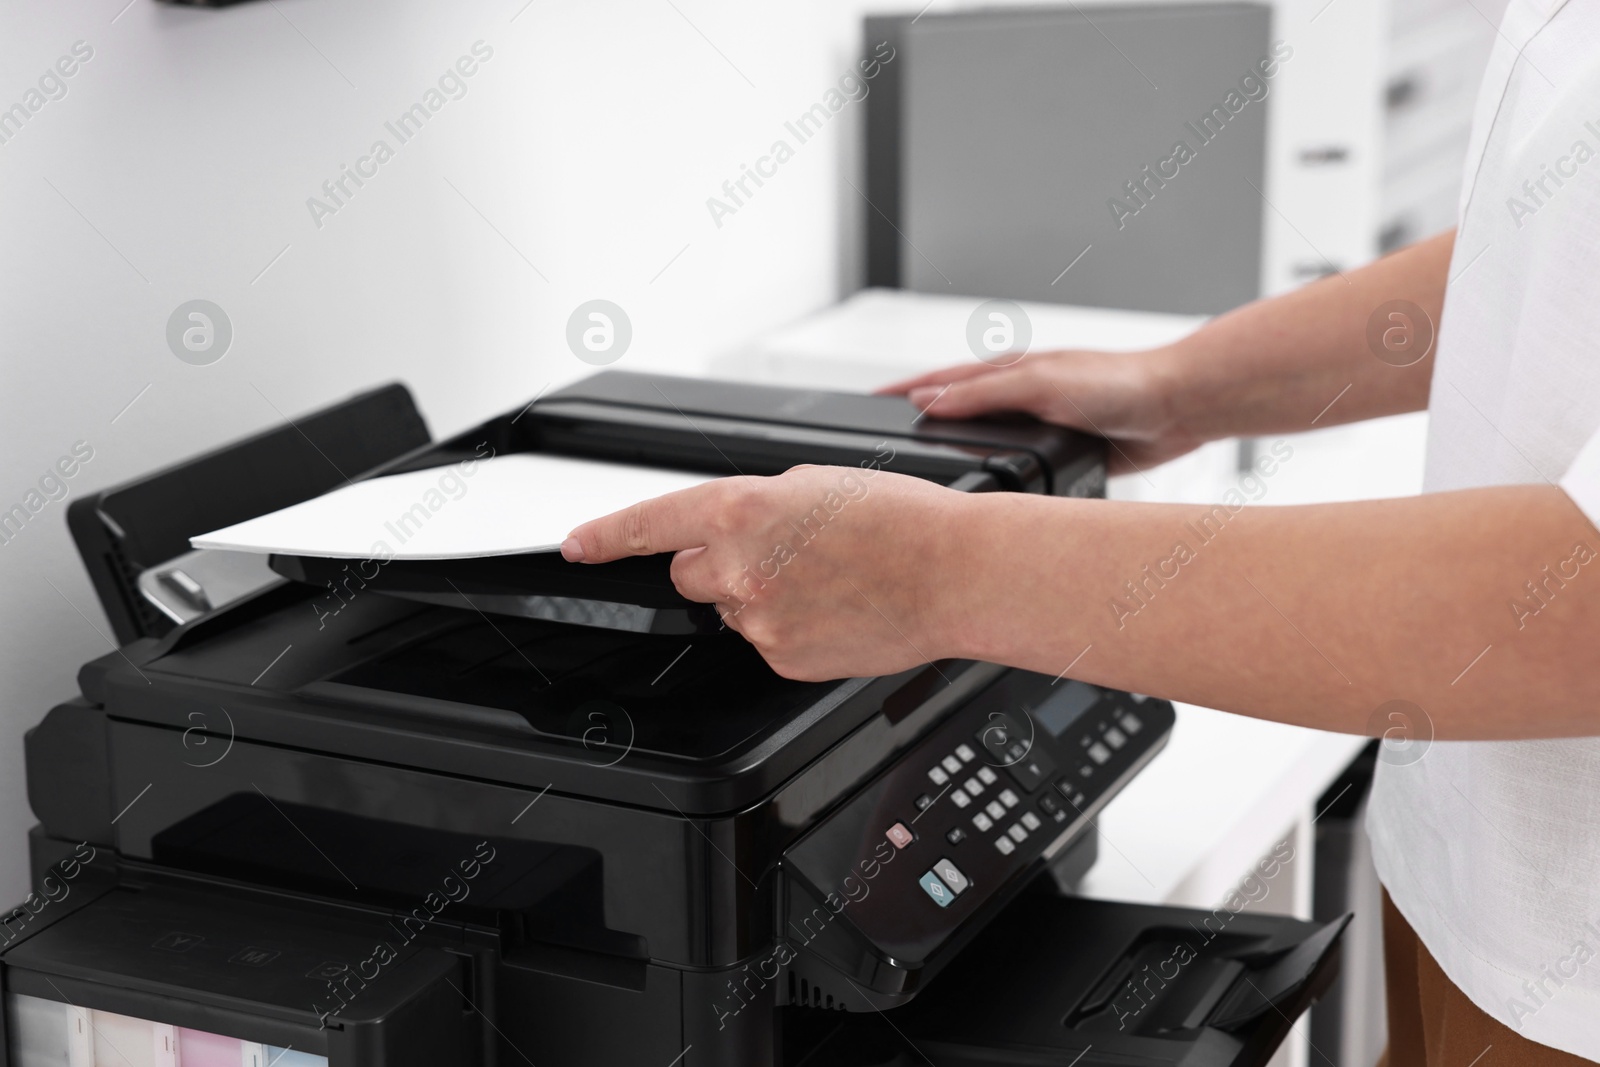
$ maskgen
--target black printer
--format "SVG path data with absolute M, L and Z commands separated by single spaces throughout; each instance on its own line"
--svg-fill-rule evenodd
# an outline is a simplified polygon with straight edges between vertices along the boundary
M 966 490 L 1101 496 L 1104 443 L 1034 422 L 927 420 L 903 400 L 606 371 L 434 444 L 404 387 L 391 385 L 74 504 L 68 520 L 121 647 L 81 669 L 80 695 L 53 709 L 26 737 L 34 893 L 0 920 L 0 1067 L 261 1067 L 865 1065 L 1261 1065 L 1335 974 L 1342 924 L 1095 901 L 1066 892 L 1094 855 L 1096 813 L 1157 753 L 1175 721 L 1167 702 L 979 662 L 937 662 L 894 676 L 808 684 L 778 677 L 741 638 L 672 590 L 664 557 L 579 568 L 547 555 L 439 563 L 240 558 L 190 550 L 188 537 L 309 498 L 351 480 L 532 450 L 725 474 L 771 474 L 801 462 L 881 466 Z

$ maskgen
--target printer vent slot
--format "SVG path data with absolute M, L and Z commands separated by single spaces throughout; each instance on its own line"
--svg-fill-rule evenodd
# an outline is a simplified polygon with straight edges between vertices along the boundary
M 836 1000 L 833 994 L 825 992 L 821 986 L 804 977 L 799 977 L 792 970 L 788 974 L 789 1005 L 845 1012 L 846 1008 L 842 999 Z
M 127 556 L 123 549 L 124 541 L 118 537 L 110 537 L 103 555 L 107 569 L 117 582 L 115 586 L 108 585 L 133 621 L 139 632 L 135 636 L 165 634 L 172 626 L 172 622 L 158 611 L 142 596 L 133 593 L 138 587 L 139 568 Z M 98 518 L 114 526 L 114 521 L 102 513 L 97 513 Z M 119 638 L 119 644 L 133 638 Z

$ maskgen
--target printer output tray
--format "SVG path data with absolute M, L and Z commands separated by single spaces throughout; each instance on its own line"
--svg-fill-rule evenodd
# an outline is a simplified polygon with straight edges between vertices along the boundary
M 786 1063 L 803 1059 L 808 1067 L 1154 1067 L 1256 1067 L 1269 1061 L 1298 1018 L 1337 976 L 1341 936 L 1349 918 L 1320 923 L 1221 907 L 1213 911 L 1062 897 L 1040 890 L 1016 900 L 910 1004 L 884 1013 L 850 1014 L 844 1024 L 827 1012 L 807 1012 L 786 1030 Z

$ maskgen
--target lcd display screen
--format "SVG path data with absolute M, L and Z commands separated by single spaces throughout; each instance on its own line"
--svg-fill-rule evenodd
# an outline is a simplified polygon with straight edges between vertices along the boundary
M 1063 736 L 1073 723 L 1101 699 L 1103 693 L 1098 687 L 1076 680 L 1068 680 L 1052 692 L 1049 697 L 1032 710 L 1032 717 L 1053 736 L 1059 738 Z

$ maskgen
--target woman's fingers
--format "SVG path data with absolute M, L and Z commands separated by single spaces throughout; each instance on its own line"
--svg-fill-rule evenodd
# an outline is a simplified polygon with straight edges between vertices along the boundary
M 561 546 L 562 555 L 570 562 L 601 563 L 625 557 L 681 550 L 706 544 L 708 531 L 706 517 L 725 493 L 721 479 L 642 502 L 579 526 L 571 532 Z
M 711 559 L 711 550 L 703 546 L 681 550 L 675 554 L 670 567 L 670 576 L 677 591 L 687 599 L 701 603 L 715 603 L 725 606 L 733 599 L 718 587 L 716 570 Z
M 598 562 L 653 552 L 674 552 L 670 573 L 675 588 L 688 600 L 713 604 L 726 626 L 750 642 L 785 677 L 823 678 L 886 673 L 905 668 L 941 638 L 935 622 L 944 616 L 926 588 L 928 571 L 936 571 L 944 549 L 935 530 L 964 499 L 962 495 L 910 476 L 848 467 L 801 466 L 774 477 L 729 477 L 652 500 L 577 527 L 562 548 L 567 560 Z
M 1001 368 L 987 363 L 973 362 L 938 369 L 884 386 L 875 391 L 877 395 L 905 395 L 916 389 L 928 386 L 941 387 L 952 382 L 961 381 L 988 374 Z
M 996 371 L 939 387 L 922 385 L 911 392 L 908 398 L 930 416 L 942 418 L 965 418 L 996 412 L 1024 412 L 1043 418 L 1056 406 L 1060 398 L 1051 385 L 1030 367 L 1020 366 Z

